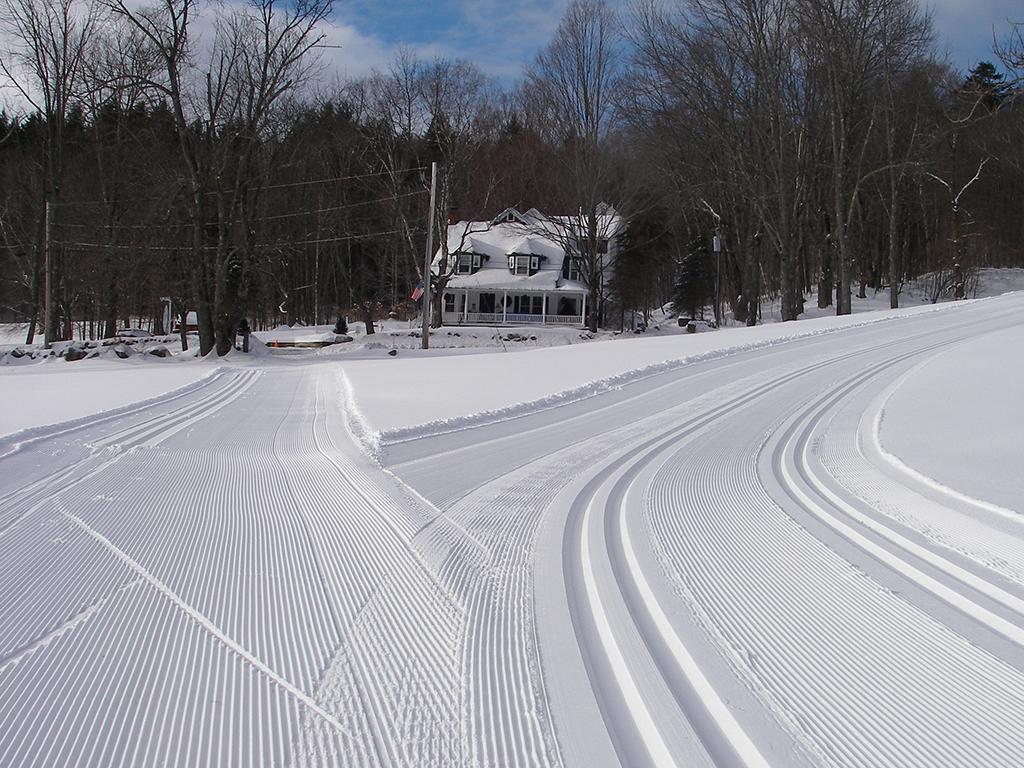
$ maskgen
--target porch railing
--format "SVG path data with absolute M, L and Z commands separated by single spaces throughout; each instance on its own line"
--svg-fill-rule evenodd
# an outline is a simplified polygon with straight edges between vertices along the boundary
M 499 325 L 503 323 L 519 325 L 554 325 L 569 326 L 582 325 L 583 319 L 581 315 L 549 315 L 510 313 L 490 313 L 470 312 L 466 314 L 445 311 L 442 318 L 445 325 Z

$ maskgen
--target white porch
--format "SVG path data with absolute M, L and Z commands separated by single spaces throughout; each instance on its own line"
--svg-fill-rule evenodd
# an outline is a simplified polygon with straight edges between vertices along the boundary
M 455 289 L 446 289 L 444 294 L 442 320 L 443 325 L 527 325 L 583 326 L 586 314 L 586 293 L 559 291 L 534 292 L 518 290 L 513 292 Z

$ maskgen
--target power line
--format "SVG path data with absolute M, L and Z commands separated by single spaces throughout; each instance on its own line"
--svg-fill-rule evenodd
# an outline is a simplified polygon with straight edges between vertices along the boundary
M 328 238 L 324 238 L 296 241 L 287 241 L 283 244 L 290 245 L 295 245 L 318 244 L 352 240 L 368 239 L 369 238 L 397 234 L 418 234 L 424 232 L 424 229 L 410 229 L 408 230 L 397 229 L 362 235 L 357 235 Z M 265 245 L 272 245 L 276 243 L 268 243 Z
M 426 165 L 394 171 L 381 171 L 345 176 L 306 180 L 259 187 L 263 191 L 298 187 L 312 185 L 364 179 L 388 175 L 399 175 L 427 170 Z M 110 205 L 110 200 L 91 200 L 87 201 L 75 200 L 69 200 L 52 203 L 60 207 L 94 205 Z M 166 200 L 167 196 L 154 196 L 150 197 L 132 197 L 131 202 L 147 202 Z M 202 194 L 206 196 L 221 194 L 217 191 L 209 191 Z
M 370 200 L 357 202 L 336 206 L 257 217 L 247 220 L 251 222 L 268 221 L 345 210 L 363 206 L 387 202 L 414 196 L 427 194 L 428 190 L 419 190 L 411 192 Z M 183 222 L 173 224 L 117 224 L 111 225 L 97 224 L 65 223 L 60 224 L 60 228 L 97 229 L 144 230 L 191 227 L 191 223 Z
M 427 170 L 426 165 L 412 168 L 393 171 L 381 171 L 356 175 L 315 180 L 311 180 L 273 185 L 261 188 L 266 190 L 286 188 L 321 183 L 329 183 L 340 181 L 355 180 L 385 175 L 397 175 L 419 171 Z
M 398 229 L 370 233 L 294 241 L 295 240 L 278 241 L 261 243 L 258 247 L 263 248 L 278 246 L 287 246 L 328 243 L 367 239 L 397 234 L 417 234 L 425 230 L 419 229 L 402 230 Z M 55 245 L 72 248 L 126 249 L 136 251 L 145 250 L 168 251 L 192 251 L 192 246 L 122 245 L 69 241 L 55 241 Z M 203 250 L 216 250 L 218 246 L 205 246 Z
M 390 196 L 377 199 L 324 208 L 258 217 L 249 220 L 253 222 L 275 220 L 293 217 L 338 211 L 368 205 L 387 202 L 414 196 L 427 194 L 428 190 L 417 190 L 417 191 Z

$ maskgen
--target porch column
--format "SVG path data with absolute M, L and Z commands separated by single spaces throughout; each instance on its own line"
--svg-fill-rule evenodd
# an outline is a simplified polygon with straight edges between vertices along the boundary
M 469 293 L 468 288 L 464 290 L 463 322 L 463 324 L 468 324 L 468 301 Z
M 547 294 L 546 292 L 542 294 L 542 325 L 546 324 L 546 318 L 547 298 Z
M 507 320 L 507 289 L 503 289 L 503 300 L 502 304 L 503 308 L 502 315 L 502 323 L 505 324 Z
M 582 296 L 582 304 L 581 321 L 583 325 L 586 325 L 586 309 L 587 295 L 585 292 Z

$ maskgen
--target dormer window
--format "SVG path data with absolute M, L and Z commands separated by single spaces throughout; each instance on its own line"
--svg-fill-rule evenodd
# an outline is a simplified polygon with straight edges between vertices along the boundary
M 480 254 L 471 254 L 458 254 L 457 274 L 462 275 L 466 275 L 473 274 L 481 268 L 481 258 Z
M 539 269 L 539 257 L 535 256 L 521 255 L 512 255 L 508 257 L 508 265 L 510 272 L 515 275 L 529 276 L 535 274 Z

